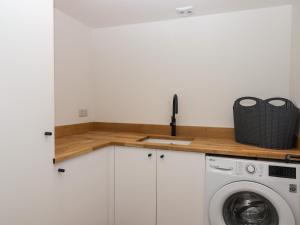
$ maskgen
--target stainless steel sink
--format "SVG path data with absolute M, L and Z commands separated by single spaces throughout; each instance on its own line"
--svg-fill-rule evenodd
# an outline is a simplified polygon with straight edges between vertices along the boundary
M 149 143 L 163 144 L 180 145 L 189 145 L 193 142 L 191 140 L 187 140 L 173 139 L 157 138 L 149 137 L 147 138 L 142 140 L 142 142 Z

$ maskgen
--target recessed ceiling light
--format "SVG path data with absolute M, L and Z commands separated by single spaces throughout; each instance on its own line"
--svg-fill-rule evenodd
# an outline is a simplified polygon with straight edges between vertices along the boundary
M 193 6 L 183 6 L 185 7 L 180 7 L 176 8 L 176 13 L 180 16 L 189 16 L 193 14 Z

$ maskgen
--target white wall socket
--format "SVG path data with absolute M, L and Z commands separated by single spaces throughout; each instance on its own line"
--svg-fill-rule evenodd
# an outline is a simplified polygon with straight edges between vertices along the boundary
M 183 6 L 185 7 L 180 7 L 176 8 L 176 13 L 180 16 L 184 17 L 189 16 L 193 14 L 193 6 Z
M 78 114 L 79 117 L 87 117 L 88 115 L 88 110 L 86 109 L 79 109 Z

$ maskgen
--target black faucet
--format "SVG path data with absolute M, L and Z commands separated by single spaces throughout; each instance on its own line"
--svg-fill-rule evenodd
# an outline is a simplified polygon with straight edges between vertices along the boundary
M 178 114 L 178 98 L 176 93 L 173 97 L 173 109 L 172 113 L 170 127 L 171 125 L 171 134 L 172 136 L 176 136 L 176 114 Z

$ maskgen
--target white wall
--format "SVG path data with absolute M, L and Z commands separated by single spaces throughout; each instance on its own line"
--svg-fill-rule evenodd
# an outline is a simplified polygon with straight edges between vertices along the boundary
M 53 49 L 53 0 L 10 0 L 8 1 L 0 1 L 0 25 L 1 29 L 0 54 L 0 94 L 1 98 L 0 137 L 1 148 L 0 153 L 0 225 L 53 225 L 53 177 L 54 137 L 44 137 L 44 131 L 54 131 L 54 92 Z
M 91 34 L 92 30 L 74 19 L 67 16 L 58 10 L 55 10 L 54 19 L 55 17 L 55 117 L 56 125 L 63 125 L 87 122 L 93 121 L 93 96 L 91 74 L 92 74 L 91 70 L 92 54 L 91 55 L 92 46 L 91 42 L 92 38 Z M 89 117 L 79 117 L 78 114 L 79 109 L 88 109 L 89 113 Z
M 289 97 L 289 88 L 291 29 L 291 6 L 277 7 L 228 13 L 166 21 L 124 26 L 93 30 L 95 67 L 94 81 L 96 86 L 96 121 L 142 123 L 169 124 L 171 112 L 171 99 L 174 92 L 179 95 L 179 110 L 178 123 L 185 125 L 218 126 L 233 127 L 232 116 L 232 106 L 235 99 L 241 96 L 251 95 L 264 98 L 276 96 Z
M 292 45 L 291 56 L 292 54 L 291 63 L 291 96 L 296 103 L 297 103 L 298 107 L 300 107 L 300 4 L 299 0 L 294 0 L 293 7 L 293 21 L 292 26 L 293 24 L 292 35 Z

